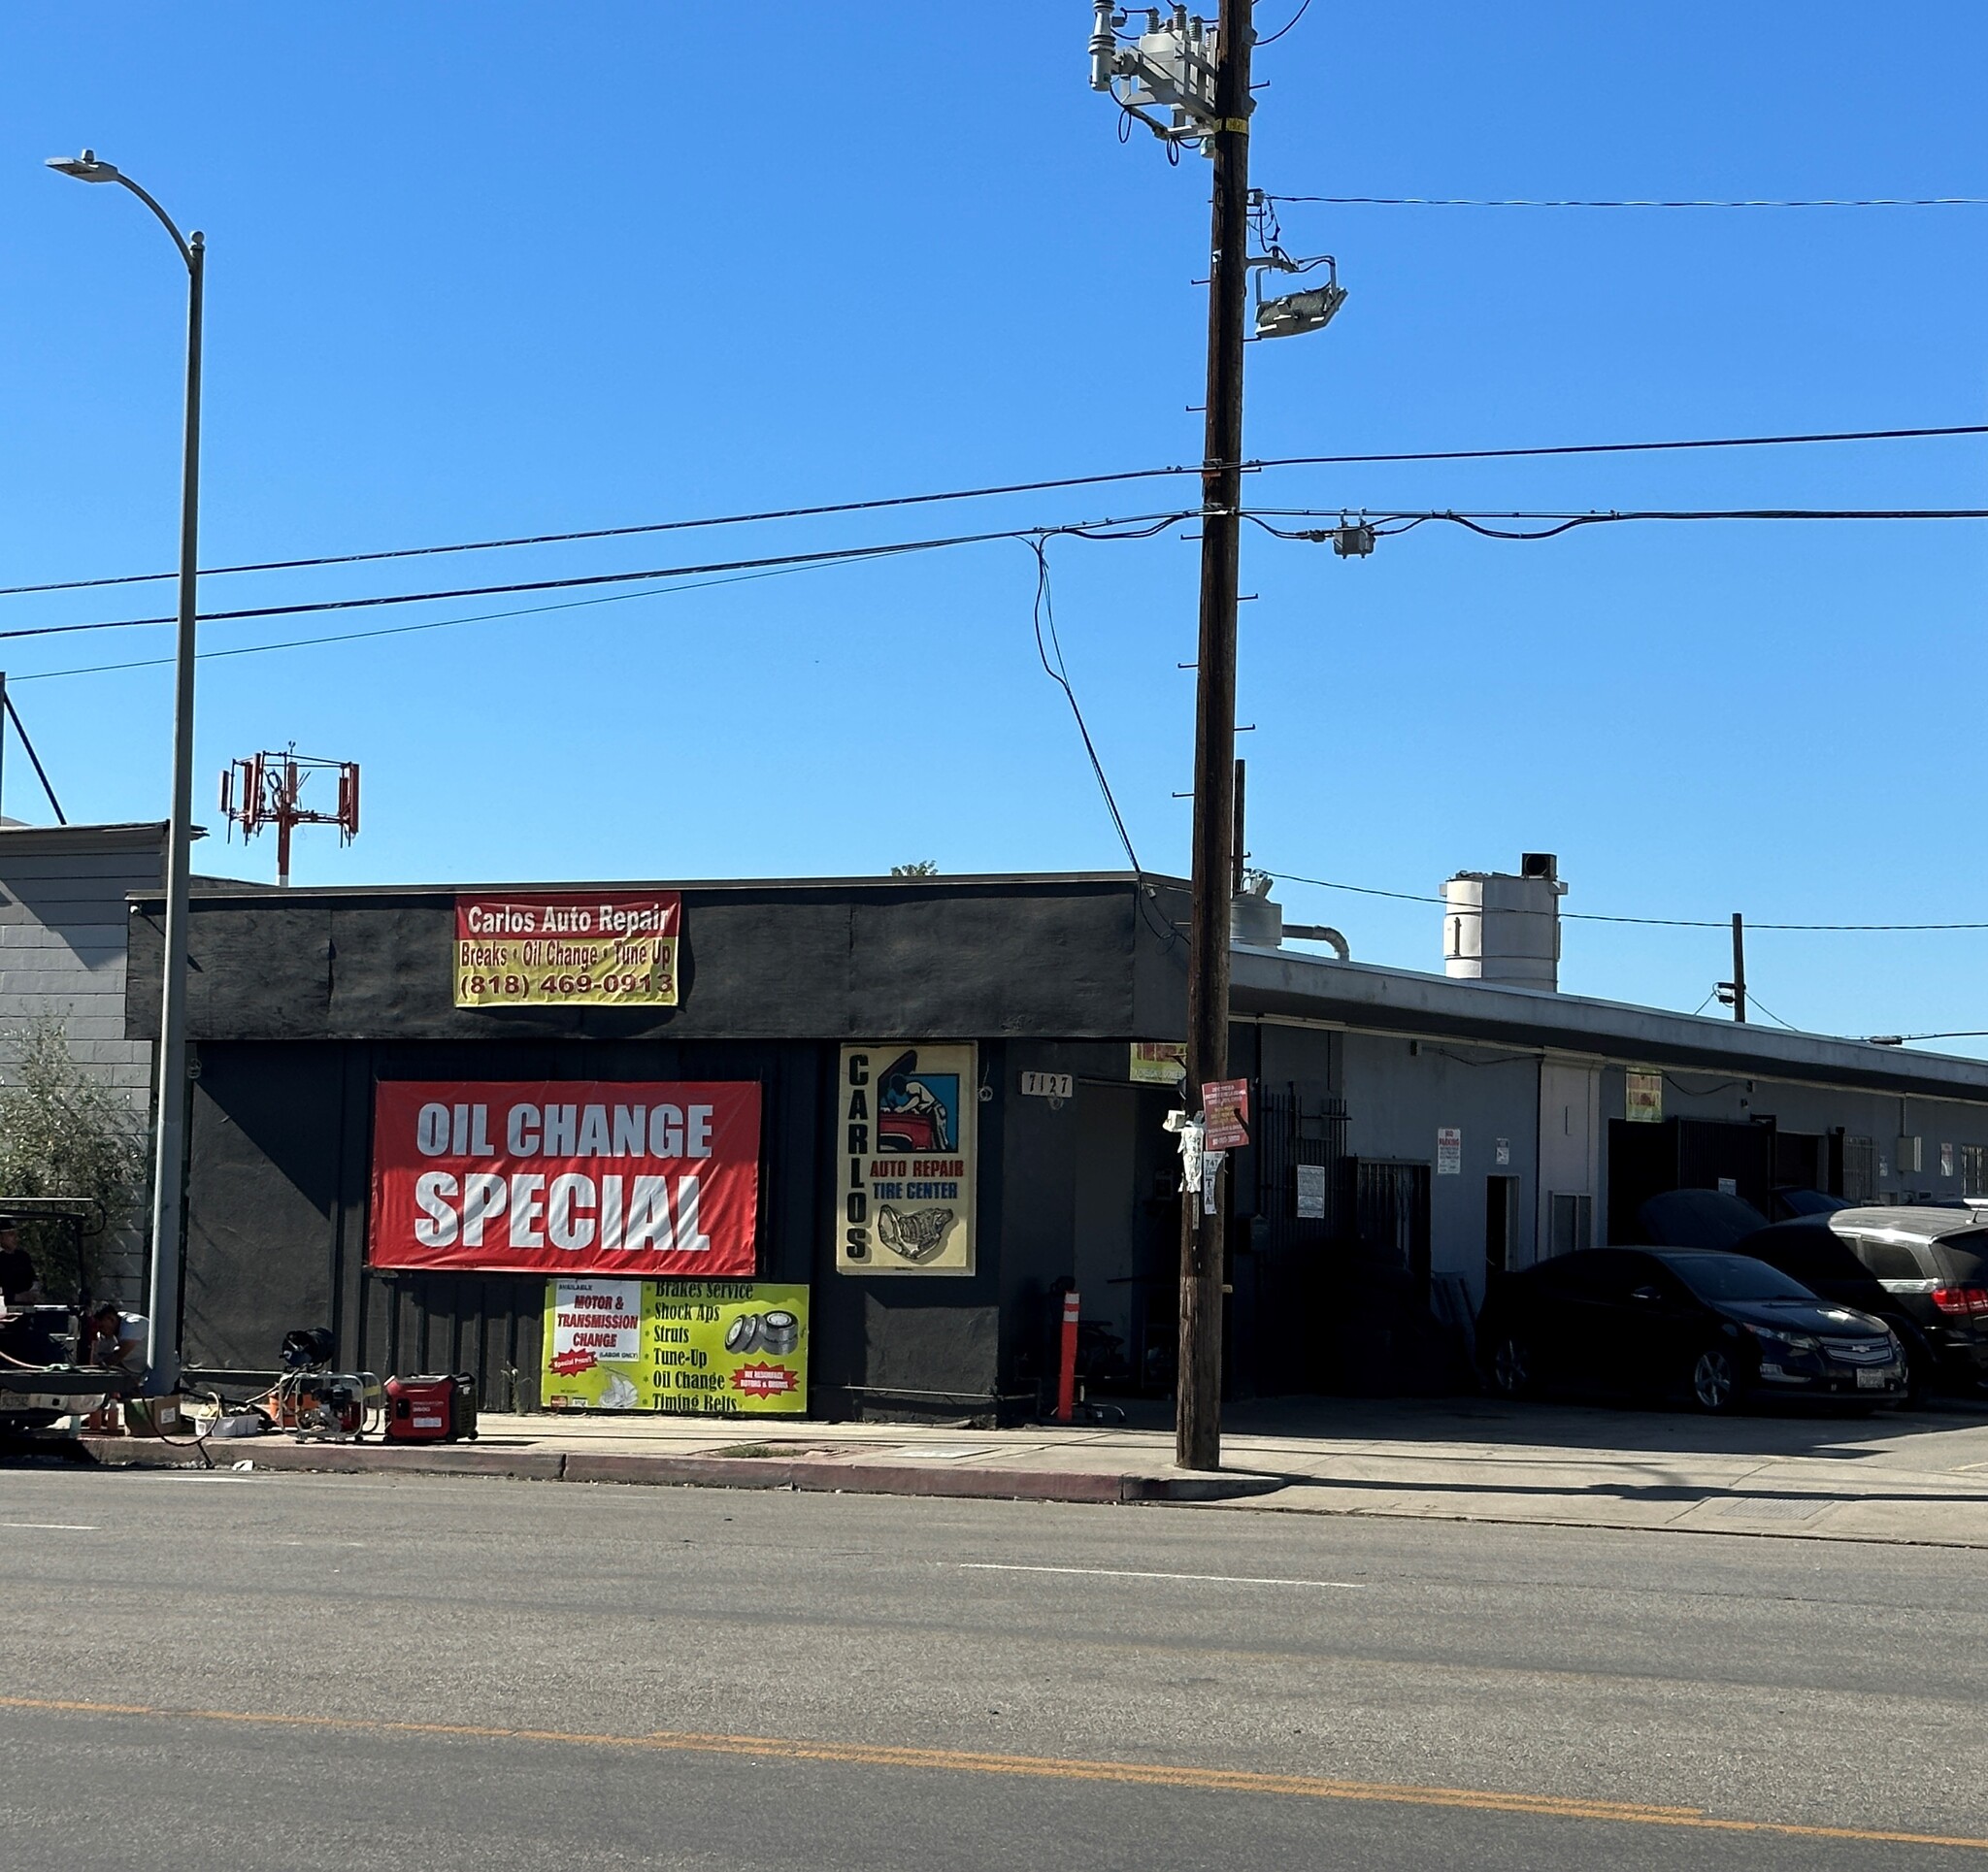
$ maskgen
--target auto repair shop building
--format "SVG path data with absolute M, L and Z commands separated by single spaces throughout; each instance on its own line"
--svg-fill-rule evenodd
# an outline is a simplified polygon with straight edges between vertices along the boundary
M 801 1299 L 809 1350 L 804 1405 L 811 1416 L 1026 1414 L 1046 1375 L 1052 1286 L 1076 1280 L 1097 1374 L 1158 1396 L 1170 1390 L 1180 1166 L 1164 1117 L 1179 1100 L 1165 1049 L 1185 1032 L 1184 885 L 1113 873 L 588 887 L 300 889 L 194 899 L 190 1011 L 198 1072 L 190 1119 L 183 1341 L 191 1372 L 267 1373 L 287 1330 L 328 1323 L 348 1367 L 475 1372 L 490 1409 L 557 1401 L 547 1282 L 562 1275 L 716 1275 Z M 1276 945 L 1235 947 L 1231 1072 L 1252 1083 L 1251 1147 L 1233 1156 L 1227 1373 L 1233 1395 L 1370 1387 L 1408 1372 L 1438 1384 L 1490 1269 L 1633 1232 L 1641 1197 L 1669 1187 L 1729 1187 L 1768 1208 L 1776 1186 L 1798 1183 L 1873 1200 L 1978 1192 L 1988 1157 L 1988 1066 L 1515 987 L 1332 960 Z M 670 1000 L 598 1005 L 555 969 L 506 1000 L 502 920 L 552 905 L 668 904 Z M 156 1035 L 160 903 L 133 899 L 126 1022 L 133 1040 Z

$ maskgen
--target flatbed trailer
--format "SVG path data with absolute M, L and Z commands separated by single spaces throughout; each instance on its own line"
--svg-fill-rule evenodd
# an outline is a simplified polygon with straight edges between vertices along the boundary
M 143 1382 L 140 1377 L 122 1372 L 71 1366 L 0 1366 L 0 1431 L 45 1429 L 64 1415 L 88 1414 L 112 1399 L 134 1396 Z

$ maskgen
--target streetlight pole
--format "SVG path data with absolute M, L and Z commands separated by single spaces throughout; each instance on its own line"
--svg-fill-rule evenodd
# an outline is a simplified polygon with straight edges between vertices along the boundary
M 151 1252 L 147 1302 L 149 1327 L 148 1391 L 156 1396 L 176 1389 L 180 1377 L 184 1145 L 187 1092 L 186 997 L 197 616 L 198 496 L 205 238 L 199 230 L 183 236 L 153 196 L 112 165 L 85 149 L 80 158 L 50 158 L 47 166 L 80 181 L 118 183 L 145 204 L 170 234 L 186 268 L 189 279 L 181 538 L 175 667 L 172 796 L 166 872 L 166 911 L 151 1203 Z
M 1212 165 L 1211 243 L 1193 807 L 1186 1094 L 1190 1106 L 1198 1106 L 1201 1085 L 1227 1077 L 1235 792 L 1235 737 L 1243 358 L 1246 328 L 1249 75 L 1253 31 L 1251 0 L 1221 0 L 1218 18 Z M 1226 1191 L 1216 1187 L 1211 1203 L 1194 1190 L 1182 1193 L 1176 1462 L 1184 1469 L 1219 1468 L 1222 1330 Z

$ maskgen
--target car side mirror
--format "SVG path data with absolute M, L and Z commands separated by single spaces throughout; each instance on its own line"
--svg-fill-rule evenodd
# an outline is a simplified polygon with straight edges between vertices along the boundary
M 1646 1284 L 1632 1291 L 1630 1297 L 1639 1302 L 1647 1303 L 1660 1302 L 1664 1297 L 1662 1290 L 1655 1285 Z

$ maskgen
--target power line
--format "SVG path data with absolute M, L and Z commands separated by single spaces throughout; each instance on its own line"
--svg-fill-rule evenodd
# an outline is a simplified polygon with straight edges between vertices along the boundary
M 787 566 L 642 590 L 376 629 L 326 634 L 306 638 L 196 652 L 198 661 L 220 660 L 293 649 L 419 634 L 474 624 L 706 590 L 710 588 L 824 569 L 812 566 Z M 13 675 L 8 678 L 9 687 L 25 682 L 171 666 L 175 658 L 165 656 Z
M 1761 1002 L 1750 983 L 1745 991 L 1748 1009 L 1755 1009 L 1767 1015 L 1769 1019 L 1778 1026 L 1790 1032 L 1803 1032 L 1808 1030 L 1802 1030 L 1783 1020 Z
M 1611 510 L 1577 513 L 1533 512 L 1472 513 L 1453 509 L 1415 511 L 1371 511 L 1361 509 L 1361 520 L 1385 538 L 1433 522 L 1453 523 L 1484 538 L 1517 542 L 1547 541 L 1583 527 L 1636 523 L 1852 521 L 1967 521 L 1988 519 L 1988 509 L 1763 509 Z M 1321 543 L 1335 538 L 1337 527 L 1292 529 L 1276 527 L 1268 516 L 1328 518 L 1332 515 L 1314 509 L 1246 509 L 1242 516 L 1277 538 Z M 1533 531 L 1515 531 L 1487 524 L 1492 520 L 1536 521 L 1548 523 Z M 1343 525 L 1348 509 L 1340 509 L 1338 517 Z
M 1204 517 L 1207 509 L 1199 509 L 1052 527 L 1037 526 L 711 563 L 396 594 L 389 594 L 201 612 L 201 623 L 317 613 L 470 598 L 493 597 L 776 568 L 854 563 L 968 545 L 1060 534 L 1096 540 L 1143 538 L 1184 520 Z M 106 620 L 67 625 L 21 627 L 0 631 L 0 640 L 36 638 L 162 625 L 178 621 L 172 616 Z
M 354 564 L 595 541 L 759 523 L 824 517 L 1037 492 L 1065 490 L 1152 478 L 1201 475 L 1200 467 L 1164 467 L 811 506 L 600 528 L 203 568 L 201 577 L 328 568 Z M 174 571 L 0 588 L 0 598 L 161 581 L 179 576 Z M 1988 433 L 1988 424 L 1965 433 Z
M 629 525 L 203 568 L 202 577 L 305 570 L 412 558 L 557 544 L 768 522 L 827 517 L 936 504 L 1203 475 L 1204 467 L 1178 465 L 817 505 Z M 1258 473 L 1304 467 L 1396 465 L 1455 461 L 1495 460 L 1938 439 L 1988 435 L 1988 423 L 1880 429 L 1489 448 L 1378 452 L 1255 459 L 1240 464 L 1243 472 Z M 172 571 L 0 587 L 0 597 L 35 595 L 162 581 L 179 575 Z
M 236 608 L 202 612 L 200 622 L 236 621 L 684 577 L 767 567 L 843 564 L 1003 541 L 1065 536 L 1100 540 L 1146 539 L 1179 522 L 1209 517 L 1214 509 L 1204 508 L 1118 520 L 1007 529 L 865 546 L 617 573 Z M 1523 541 L 1550 539 L 1581 526 L 1635 522 L 1795 521 L 1971 521 L 1988 519 L 1988 509 L 1764 509 L 1595 512 L 1574 515 L 1519 513 L 1479 516 L 1452 510 L 1375 514 L 1372 523 L 1400 532 L 1432 521 L 1453 521 L 1489 538 Z M 164 625 L 177 619 L 163 615 L 0 630 L 0 640 L 19 640 Z M 1278 538 L 1322 542 L 1334 537 L 1334 528 L 1281 529 L 1258 511 L 1244 509 L 1241 514 Z M 1541 530 L 1526 533 L 1503 532 L 1481 523 L 1491 517 L 1553 522 Z M 1272 509 L 1280 517 L 1329 518 L 1329 512 L 1314 509 Z
M 1746 930 L 1791 933 L 1934 933 L 1988 930 L 1988 921 L 1965 921 L 1911 923 L 1831 923 L 1759 922 L 1747 917 Z M 1557 915 L 1562 919 L 1636 926 L 1730 931 L 1731 919 L 1693 919 L 1549 910 L 1531 911 L 1519 910 L 1501 913 Z M 1450 907 L 1447 898 L 1382 889 L 1272 870 L 1267 873 L 1278 880 L 1354 894 Z
M 1631 209 L 1683 210 L 1929 208 L 1962 206 L 1988 206 L 1988 197 L 1737 199 L 1706 199 L 1441 198 L 1273 194 L 1267 198 L 1275 203 L 1321 205 L 1458 208 Z
M 310 637 L 196 652 L 199 661 L 218 660 L 288 650 L 426 633 L 489 621 L 499 621 L 641 599 L 675 595 L 854 563 L 848 560 L 774 565 L 728 575 L 689 579 L 679 584 L 381 628 L 322 634 Z M 174 659 L 168 655 L 12 675 L 13 684 L 81 675 L 118 673 L 169 666 Z M 1078 538 L 1100 541 L 1142 538 L 1174 523 L 1180 516 L 1173 515 L 1128 532 L 1102 531 L 1098 526 L 1041 530 L 1019 536 L 1030 542 L 1063 533 Z
M 1137 900 L 1142 917 L 1169 949 L 1181 939 L 1174 924 L 1161 918 L 1148 901 L 1145 873 L 1115 798 L 1068 672 L 1055 621 L 1045 538 L 1040 535 L 1027 541 L 1037 561 L 1037 579 L 1032 613 L 1036 645 L 1043 668 L 1062 691 L 1075 719 L 1097 784 L 1137 882 Z
M 1260 49 L 1276 42 L 1295 28 L 1304 17 L 1312 0 L 1302 0 L 1297 11 L 1285 24 L 1267 36 L 1258 38 L 1255 43 L 1255 49 Z
M 1389 465 L 1453 461 L 1525 459 L 1607 454 L 1626 454 L 1886 441 L 1922 440 L 1988 434 L 1988 425 L 1948 425 L 1850 432 L 1812 432 L 1754 436 L 1617 443 L 1277 458 L 1246 462 L 1242 467 L 1251 471 L 1318 466 Z
M 1028 541 L 1037 561 L 1038 575 L 1033 609 L 1033 623 L 1037 649 L 1044 671 L 1061 689 L 1071 708 L 1102 796 L 1132 869 L 1143 877 L 1143 872 L 1124 820 L 1114 797 L 1068 673 L 1055 623 L 1045 542 L 1041 538 Z M 1054 644 L 1053 663 L 1049 645 Z M 1046 619 L 1047 641 L 1044 634 Z

